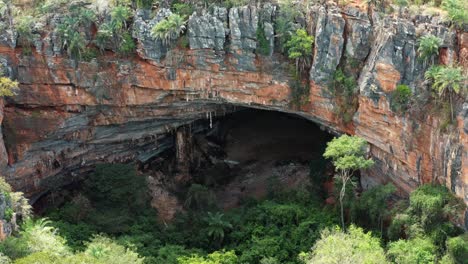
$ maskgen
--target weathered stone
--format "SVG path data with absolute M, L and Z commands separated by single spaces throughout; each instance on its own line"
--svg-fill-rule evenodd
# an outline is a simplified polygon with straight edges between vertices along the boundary
M 203 14 L 199 16 L 196 12 L 190 16 L 188 23 L 188 35 L 191 49 L 210 49 L 223 50 L 225 41 L 226 34 L 223 21 L 217 18 L 217 16 L 209 14 L 208 12 L 203 12 Z M 216 13 L 225 13 L 220 11 L 220 8 L 218 8 Z
M 10 75 L 18 78 L 21 88 L 17 96 L 7 99 L 5 107 L 0 112 L 4 117 L 2 128 L 4 144 L 0 141 L 0 171 L 16 189 L 24 191 L 34 199 L 54 186 L 66 184 L 82 177 L 96 164 L 104 162 L 146 161 L 175 145 L 170 132 L 181 126 L 206 117 L 206 112 L 228 112 L 232 104 L 295 113 L 319 124 L 333 133 L 347 133 L 361 136 L 370 143 L 370 154 L 377 163 L 372 169 L 361 172 L 364 187 L 379 183 L 394 182 L 404 196 L 420 184 L 434 181 L 446 184 L 468 203 L 468 158 L 466 148 L 468 144 L 468 111 L 459 104 L 455 106 L 458 126 L 449 133 L 440 132 L 441 117 L 423 105 L 420 111 L 398 114 L 392 112 L 388 98 L 398 84 L 408 84 L 416 96 L 428 93 L 423 74 L 428 65 L 417 58 L 418 37 L 425 34 L 435 34 L 443 39 L 441 62 L 448 63 L 458 60 L 466 71 L 467 38 L 466 33 L 460 33 L 456 43 L 455 31 L 426 18 L 412 21 L 403 19 L 383 18 L 375 11 L 371 23 L 364 12 L 354 9 L 340 10 L 333 5 L 312 7 L 306 18 L 308 31 L 315 35 L 313 64 L 310 73 L 310 99 L 299 107 L 291 107 L 291 90 L 286 69 L 288 63 L 276 55 L 266 59 L 255 55 L 257 26 L 262 20 L 267 37 L 273 34 L 274 13 L 249 6 L 229 9 L 214 8 L 213 12 L 193 15 L 188 26 L 191 49 L 169 48 L 151 38 L 150 31 L 153 25 L 170 14 L 170 10 L 161 9 L 153 20 L 148 13 L 137 11 L 132 32 L 139 42 L 138 56 L 122 59 L 108 54 L 91 63 L 75 63 L 62 57 L 53 33 L 44 32 L 42 53 L 27 57 L 21 55 L 21 51 L 0 43 L 0 63 L 7 66 Z M 328 90 L 326 85 L 337 68 L 349 63 L 351 59 L 358 61 L 359 107 L 350 123 L 344 124 L 335 109 L 339 102 Z M 215 41 L 229 39 L 226 53 L 216 51 L 222 45 Z M 177 201 L 166 198 L 167 202 L 176 205 Z
M 344 19 L 337 9 L 326 10 L 325 7 L 321 7 L 318 12 L 316 31 L 315 36 L 315 43 L 314 60 L 310 72 L 310 79 L 317 84 L 327 84 L 331 79 L 333 74 L 336 70 L 341 58 L 344 45 L 344 39 L 343 35 L 345 26 L 345 21 Z

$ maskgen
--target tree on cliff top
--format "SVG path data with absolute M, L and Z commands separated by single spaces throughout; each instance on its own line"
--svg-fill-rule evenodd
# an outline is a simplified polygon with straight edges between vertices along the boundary
M 362 138 L 355 136 L 342 135 L 341 137 L 335 138 L 331 141 L 327 143 L 327 147 L 323 156 L 328 159 L 332 159 L 333 164 L 338 172 L 334 177 L 341 182 L 341 188 L 339 196 L 340 207 L 342 228 L 345 230 L 343 199 L 346 193 L 346 186 L 352 177 L 354 172 L 360 169 L 366 169 L 370 167 L 374 164 L 373 160 L 365 158 L 367 142 Z

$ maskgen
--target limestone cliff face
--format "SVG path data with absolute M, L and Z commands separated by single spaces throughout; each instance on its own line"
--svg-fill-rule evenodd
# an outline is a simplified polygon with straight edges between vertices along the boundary
M 390 109 L 390 94 L 398 84 L 409 84 L 417 98 L 427 98 L 430 91 L 422 78 L 427 65 L 417 59 L 417 37 L 430 32 L 444 40 L 440 61 L 444 64 L 458 59 L 467 69 L 468 33 L 456 31 L 439 22 L 437 18 L 423 17 L 404 19 L 374 15 L 370 18 L 366 12 L 353 7 L 340 8 L 334 5 L 314 6 L 294 22 L 303 25 L 315 37 L 314 52 L 310 74 L 310 89 L 308 99 L 299 107 L 291 105 L 291 91 L 287 60 L 279 54 L 268 56 L 256 56 L 258 24 L 262 26 L 270 47 L 275 47 L 273 25 L 277 8 L 269 3 L 262 6 L 247 6 L 228 9 L 218 8 L 194 13 L 189 19 L 187 36 L 190 48 L 171 47 L 150 37 L 149 31 L 152 26 L 170 14 L 170 10 L 161 10 L 153 17 L 144 11 L 136 11 L 132 36 L 138 40 L 137 55 L 127 58 L 118 58 L 111 51 L 91 62 L 75 62 L 64 57 L 53 35 L 53 28 L 60 19 L 60 14 L 53 16 L 45 27 L 36 33 L 42 37 L 36 42 L 34 55 L 24 57 L 16 46 L 15 33 L 12 29 L 0 33 L 0 61 L 22 85 L 18 96 L 7 98 L 1 112 L 3 140 L 0 145 L 1 172 L 15 188 L 24 191 L 31 197 L 72 180 L 97 163 L 139 160 L 144 161 L 170 146 L 171 142 L 168 137 L 178 126 L 206 117 L 207 113 L 218 114 L 232 110 L 233 104 L 295 113 L 320 124 L 331 132 L 356 134 L 366 139 L 371 145 L 370 151 L 377 163 L 372 169 L 363 173 L 363 185 L 368 186 L 382 182 L 394 182 L 404 194 L 422 183 L 436 181 L 444 183 L 468 203 L 468 104 L 465 98 L 459 98 L 456 110 L 458 128 L 445 132 L 439 130 L 441 119 L 437 109 L 424 105 L 400 115 Z M 346 69 L 358 79 L 358 105 L 351 122 L 345 123 L 336 112 L 340 102 L 328 89 L 327 84 L 338 67 Z

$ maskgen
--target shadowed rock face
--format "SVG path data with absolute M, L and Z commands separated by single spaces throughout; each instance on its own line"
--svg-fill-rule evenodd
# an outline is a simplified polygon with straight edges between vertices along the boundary
M 188 22 L 189 49 L 171 48 L 151 38 L 148 32 L 151 27 L 170 14 L 170 10 L 162 10 L 153 18 L 141 11 L 136 14 L 133 36 L 138 40 L 137 56 L 125 59 L 116 57 L 110 52 L 89 63 L 72 61 L 65 58 L 52 32 L 61 14 L 54 15 L 36 43 L 36 49 L 32 56 L 22 56 L 19 48 L 15 48 L 14 31 L 0 32 L 0 61 L 9 74 L 21 83 L 21 89 L 17 96 L 7 99 L 1 112 L 3 139 L 0 143 L 0 158 L 1 172 L 14 187 L 33 196 L 74 179 L 97 163 L 144 160 L 157 154 L 166 147 L 165 136 L 179 126 L 206 117 L 209 113 L 219 115 L 233 110 L 233 105 L 239 105 L 295 113 L 323 126 L 334 133 L 350 133 L 363 137 L 371 144 L 370 153 L 377 162 L 373 168 L 362 173 L 364 187 L 384 182 L 394 182 L 404 195 L 422 183 L 437 181 L 445 184 L 468 202 L 468 159 L 466 147 L 468 143 L 468 104 L 460 98 L 456 108 L 458 127 L 448 133 L 440 132 L 441 119 L 437 110 L 425 105 L 401 114 L 392 113 L 389 105 L 390 94 L 399 83 L 409 85 L 416 96 L 424 97 L 429 91 L 424 82 L 423 74 L 427 66 L 417 59 L 417 37 L 430 32 L 444 40 L 441 61 L 447 63 L 458 59 L 467 69 L 468 32 L 459 33 L 438 22 L 436 18 L 419 17 L 412 20 L 374 16 L 370 20 L 366 12 L 352 7 L 341 9 L 332 5 L 311 7 L 304 16 L 295 22 L 304 24 L 311 35 L 315 36 L 314 54 L 312 60 L 309 97 L 300 107 L 292 107 L 288 61 L 277 53 L 267 57 L 256 56 L 258 23 L 263 23 L 266 37 L 271 40 L 276 7 L 267 4 L 258 7 L 250 6 L 227 9 L 219 8 L 192 14 Z M 358 80 L 358 107 L 351 121 L 345 124 L 337 113 L 338 100 L 329 92 L 327 85 L 338 66 L 349 70 Z

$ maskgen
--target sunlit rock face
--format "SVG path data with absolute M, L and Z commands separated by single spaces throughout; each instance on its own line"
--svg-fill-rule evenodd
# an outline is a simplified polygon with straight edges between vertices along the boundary
M 448 132 L 440 132 L 441 121 L 438 111 L 429 105 L 421 105 L 402 114 L 395 114 L 390 107 L 390 95 L 399 83 L 409 85 L 418 98 L 427 98 L 431 91 L 424 82 L 424 71 L 429 67 L 417 58 L 417 38 L 424 34 L 431 33 L 443 39 L 440 61 L 445 64 L 457 60 L 467 68 L 468 40 L 466 31 L 458 33 L 434 18 L 420 16 L 412 19 L 381 17 L 376 13 L 370 18 L 366 12 L 354 7 L 340 8 L 331 4 L 311 7 L 303 17 L 298 17 L 294 23 L 304 26 L 315 39 L 312 63 L 309 74 L 310 88 L 308 98 L 299 106 L 292 103 L 288 60 L 277 52 L 269 56 L 256 55 L 258 25 L 262 23 L 270 48 L 274 48 L 273 36 L 276 7 L 270 4 L 247 6 L 228 9 L 215 7 L 209 10 L 198 11 L 190 16 L 187 25 L 188 48 L 168 46 L 151 38 L 149 31 L 152 26 L 170 14 L 171 10 L 161 10 L 153 17 L 143 11 L 137 11 L 134 17 L 133 36 L 138 42 L 137 54 L 126 58 L 117 57 L 111 51 L 90 62 L 77 62 L 67 59 L 53 35 L 53 29 L 62 14 L 55 14 L 37 33 L 41 38 L 37 39 L 32 56 L 23 56 L 19 47 L 15 48 L 15 31 L 9 28 L 0 33 L 0 61 L 10 76 L 18 79 L 21 88 L 17 96 L 6 99 L 1 111 L 3 139 L 0 143 L 0 158 L 1 172 L 15 188 L 24 191 L 32 198 L 55 186 L 60 186 L 78 177 L 98 163 L 109 162 L 144 161 L 168 147 L 164 138 L 176 128 L 211 115 L 219 115 L 232 110 L 234 104 L 295 113 L 321 125 L 331 132 L 355 134 L 364 138 L 370 143 L 370 153 L 377 163 L 373 168 L 362 173 L 363 187 L 391 181 L 400 188 L 402 194 L 407 193 L 420 184 L 434 181 L 443 183 L 468 202 L 468 158 L 467 153 L 468 107 L 462 98 L 458 98 L 455 109 L 458 127 Z M 339 66 L 356 78 L 359 91 L 357 97 L 358 106 L 350 121 L 345 123 L 337 112 L 338 101 L 329 91 L 328 84 Z

